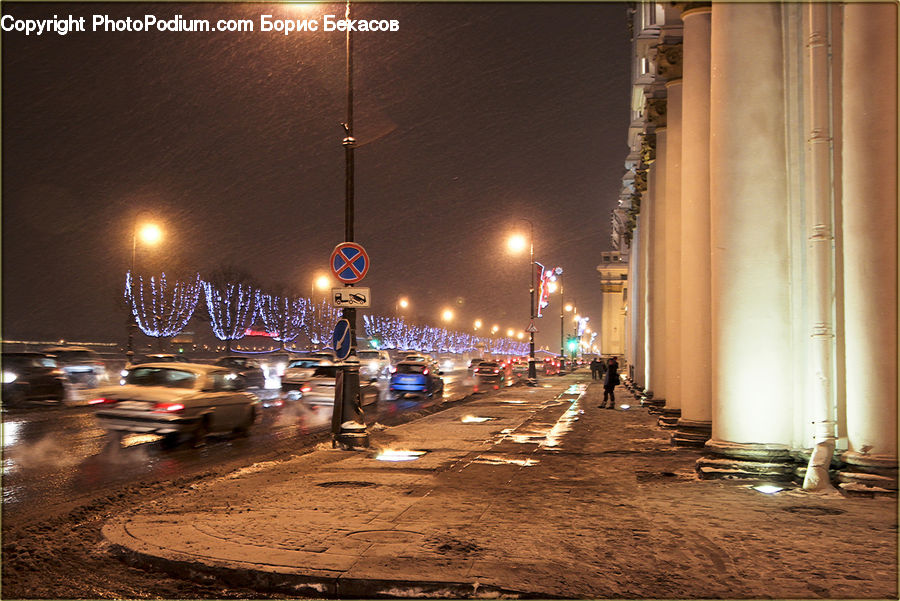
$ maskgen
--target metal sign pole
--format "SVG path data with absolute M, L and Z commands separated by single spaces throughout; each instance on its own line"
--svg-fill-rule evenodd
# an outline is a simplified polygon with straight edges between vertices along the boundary
M 360 401 L 359 366 L 356 350 L 356 310 L 352 308 L 343 308 L 342 315 L 349 323 L 350 349 L 343 367 L 343 380 L 340 398 L 336 388 L 335 413 L 339 402 L 341 403 L 341 420 L 339 432 L 333 443 L 345 449 L 365 448 L 369 446 L 369 442 Z M 345 149 L 346 175 L 345 220 L 345 241 L 354 242 L 354 150 L 356 143 L 353 133 L 353 84 L 352 41 L 351 28 L 348 26 L 346 40 L 347 121 L 343 126 L 346 133 L 342 143 Z M 345 20 L 350 21 L 350 0 L 346 4 Z

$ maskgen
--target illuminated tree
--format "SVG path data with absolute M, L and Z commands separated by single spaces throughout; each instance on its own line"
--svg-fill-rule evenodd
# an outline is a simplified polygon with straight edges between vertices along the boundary
M 125 298 L 140 330 L 148 336 L 160 339 L 173 337 L 184 329 L 197 307 L 201 286 L 199 274 L 190 279 L 183 280 L 177 279 L 171 284 L 165 273 L 151 277 L 147 280 L 128 271 L 126 275 Z
M 256 298 L 257 311 L 264 324 L 266 331 L 272 335 L 274 339 L 280 341 L 283 350 L 286 343 L 294 341 L 303 331 L 311 302 L 308 298 L 292 297 L 267 294 L 257 291 Z
M 256 318 L 256 289 L 247 276 L 232 270 L 221 270 L 202 282 L 206 300 L 206 306 L 214 335 L 221 340 L 226 341 L 229 353 L 233 341 L 243 338 L 247 329 Z
M 312 343 L 317 346 L 330 344 L 332 335 L 335 327 L 342 314 L 341 310 L 331 306 L 326 300 L 316 304 L 310 303 L 304 322 L 303 327 Z

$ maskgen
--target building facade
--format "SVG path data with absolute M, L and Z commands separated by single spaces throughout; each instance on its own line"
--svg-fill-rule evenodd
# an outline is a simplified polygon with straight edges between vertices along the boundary
M 613 223 L 613 243 L 629 263 L 625 349 L 634 388 L 659 413 L 675 444 L 703 445 L 707 451 L 697 467 L 701 475 L 787 479 L 803 477 L 806 489 L 869 487 L 897 490 L 897 5 L 893 3 L 712 3 L 639 3 L 633 10 L 633 86 L 627 172 Z

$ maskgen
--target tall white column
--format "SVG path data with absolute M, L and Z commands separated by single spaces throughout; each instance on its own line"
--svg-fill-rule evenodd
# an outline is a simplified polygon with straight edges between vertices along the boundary
M 844 4 L 843 123 L 843 235 L 847 393 L 846 416 L 849 449 L 842 458 L 853 465 L 897 468 L 897 194 L 897 7 L 894 3 Z
M 678 417 L 681 411 L 681 356 L 680 343 L 681 321 L 681 210 L 682 94 L 682 78 L 667 82 L 666 137 L 665 163 L 666 167 L 665 241 L 665 318 L 667 335 L 664 341 L 665 351 L 665 406 L 664 415 Z
M 665 374 L 664 349 L 666 335 L 665 324 L 665 307 L 666 301 L 664 288 L 666 243 L 665 234 L 665 183 L 666 179 L 665 166 L 666 138 L 665 128 L 657 128 L 655 132 L 655 158 L 649 169 L 648 196 L 648 251 L 649 255 L 647 288 L 648 292 L 648 340 L 649 366 L 647 387 L 651 393 L 649 403 L 655 406 L 665 403 Z
M 644 225 L 646 222 L 645 215 L 638 215 L 632 242 L 633 256 L 637 256 L 637 263 L 634 267 L 634 301 L 632 305 L 635 309 L 631 316 L 634 321 L 634 381 L 638 392 L 642 391 L 647 384 L 647 355 L 646 351 L 647 337 L 647 288 L 646 284 L 647 276 L 647 245 L 645 241 Z
M 777 3 L 755 4 L 716 3 L 713 7 L 711 46 L 712 77 L 711 136 L 712 349 L 713 436 L 706 447 L 723 456 L 775 463 L 773 472 L 786 476 L 794 471 L 791 459 L 793 390 L 790 382 L 777 381 L 778 370 L 792 363 L 790 293 L 789 199 L 787 182 L 781 8 Z
M 680 444 L 698 444 L 707 438 L 712 418 L 710 378 L 710 248 L 709 185 L 710 37 L 711 6 L 689 9 L 681 15 L 684 23 L 683 40 L 684 55 L 683 72 L 681 234 L 681 330 L 680 335 L 682 416 L 679 420 L 674 441 Z

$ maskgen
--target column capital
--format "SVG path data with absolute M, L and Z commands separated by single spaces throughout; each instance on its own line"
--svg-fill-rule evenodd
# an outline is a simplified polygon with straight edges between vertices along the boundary
M 645 106 L 645 113 L 648 123 L 657 128 L 666 127 L 666 115 L 667 99 L 664 97 L 652 97 L 646 99 Z
M 659 44 L 656 48 L 656 58 L 657 74 L 665 81 L 682 78 L 683 52 L 683 43 Z
M 646 168 L 655 161 L 656 155 L 656 133 L 645 133 L 641 135 L 641 150 L 640 150 L 642 166 L 644 167 L 644 174 L 646 174 Z M 658 99 L 663 101 L 662 116 L 663 124 L 664 126 L 665 112 L 665 99 Z M 643 188 L 646 189 L 646 181 Z

